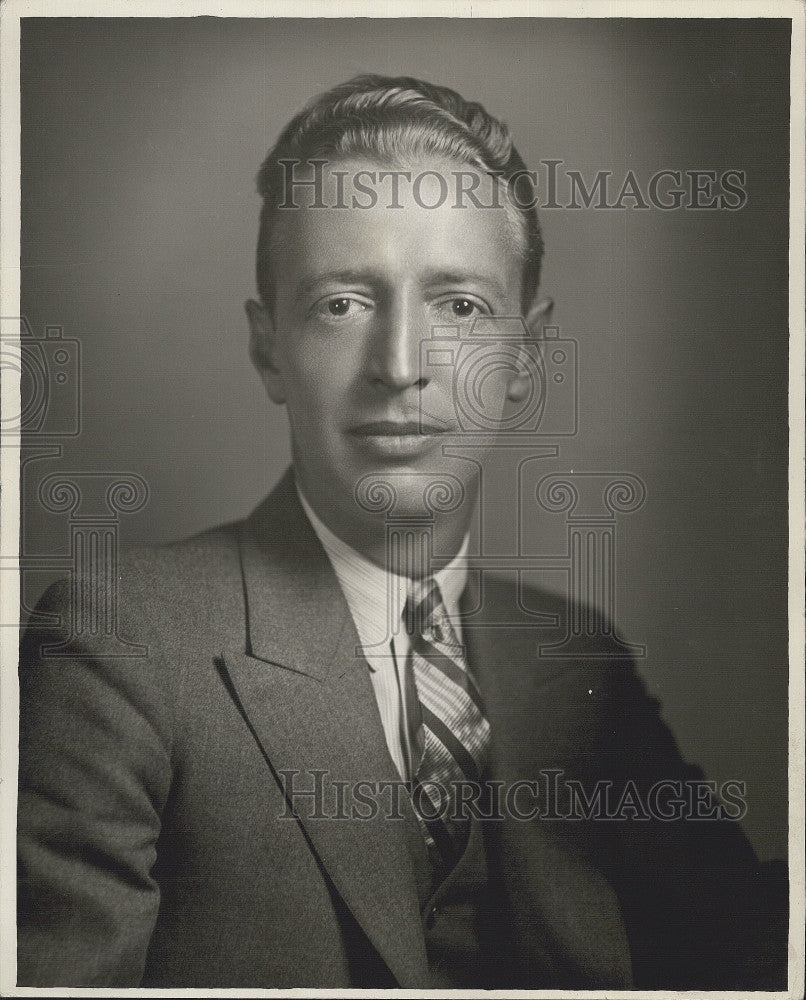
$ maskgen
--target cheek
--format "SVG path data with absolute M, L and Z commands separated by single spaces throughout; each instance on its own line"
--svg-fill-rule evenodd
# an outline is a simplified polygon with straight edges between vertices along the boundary
M 479 421 L 479 428 L 490 427 L 488 421 L 493 420 L 492 428 L 495 429 L 495 422 L 501 418 L 506 407 L 507 390 L 509 382 L 508 372 L 492 358 L 486 367 L 480 363 L 474 370 L 470 365 L 466 369 L 460 368 L 456 371 L 455 382 L 451 389 L 459 409 L 463 411 L 465 419 L 472 425 Z
M 362 360 L 361 352 L 354 338 L 324 335 L 303 337 L 298 340 L 287 356 L 288 362 L 287 369 L 292 379 L 299 382 L 307 395 L 317 398 L 331 398 L 351 385 L 361 370 Z
M 340 409 L 340 401 L 351 383 L 351 362 L 347 351 L 336 347 L 335 343 L 312 338 L 295 340 L 293 349 L 285 351 L 284 382 L 288 402 L 295 410 L 298 421 L 309 423 L 321 421 L 322 417 L 332 411 Z

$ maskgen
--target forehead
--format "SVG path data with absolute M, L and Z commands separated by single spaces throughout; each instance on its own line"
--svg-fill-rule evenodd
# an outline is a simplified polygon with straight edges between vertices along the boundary
M 451 161 L 425 159 L 391 167 L 368 159 L 344 159 L 329 162 L 322 167 L 317 188 L 299 185 L 288 200 L 296 206 L 277 210 L 271 240 L 273 277 L 277 288 L 313 281 L 318 274 L 346 270 L 376 274 L 393 282 L 404 277 L 426 281 L 434 274 L 467 273 L 485 275 L 509 295 L 519 293 L 522 268 L 518 248 L 518 231 L 495 180 L 482 171 Z M 300 170 L 294 177 L 313 179 L 313 172 Z

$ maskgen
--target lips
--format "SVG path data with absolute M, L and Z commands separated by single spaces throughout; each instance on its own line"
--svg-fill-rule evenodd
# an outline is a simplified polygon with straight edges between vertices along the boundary
M 384 419 L 364 422 L 351 428 L 349 432 L 359 448 L 367 457 L 374 461 L 399 463 L 417 459 L 430 453 L 449 429 L 445 426 L 430 421 Z
M 418 421 L 404 421 L 383 420 L 364 423 L 353 428 L 351 433 L 363 437 L 401 437 L 429 435 L 444 433 L 446 428 Z

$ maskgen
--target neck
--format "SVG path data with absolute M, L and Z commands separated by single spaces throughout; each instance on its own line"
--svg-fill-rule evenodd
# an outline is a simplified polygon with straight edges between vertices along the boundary
M 347 502 L 335 501 L 332 497 L 297 481 L 297 488 L 316 516 L 331 532 L 369 561 L 388 572 L 403 576 L 412 577 L 430 574 L 433 569 L 430 564 L 431 555 L 438 556 L 440 561 L 451 559 L 460 552 L 469 528 L 472 502 L 465 502 L 458 511 L 427 516 L 427 511 L 414 509 L 389 516 L 383 512 L 370 512 L 361 508 L 352 497 Z

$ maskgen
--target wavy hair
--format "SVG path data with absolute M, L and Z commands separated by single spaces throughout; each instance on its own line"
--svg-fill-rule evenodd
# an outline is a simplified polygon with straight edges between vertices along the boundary
M 451 89 L 409 77 L 389 77 L 369 74 L 356 77 L 316 97 L 288 123 L 261 166 L 256 183 L 263 200 L 257 251 L 257 286 L 264 305 L 271 305 L 271 236 L 278 206 L 286 199 L 286 173 L 280 161 L 292 159 L 303 162 L 327 156 L 338 158 L 362 156 L 390 164 L 429 155 L 453 160 L 495 176 L 507 191 L 506 203 L 520 233 L 518 251 L 522 261 L 522 307 L 525 313 L 538 287 L 544 245 L 536 209 L 533 183 L 505 125 L 486 111 L 479 103 L 468 101 Z M 515 181 L 527 188 L 529 197 L 513 200 L 510 193 Z

